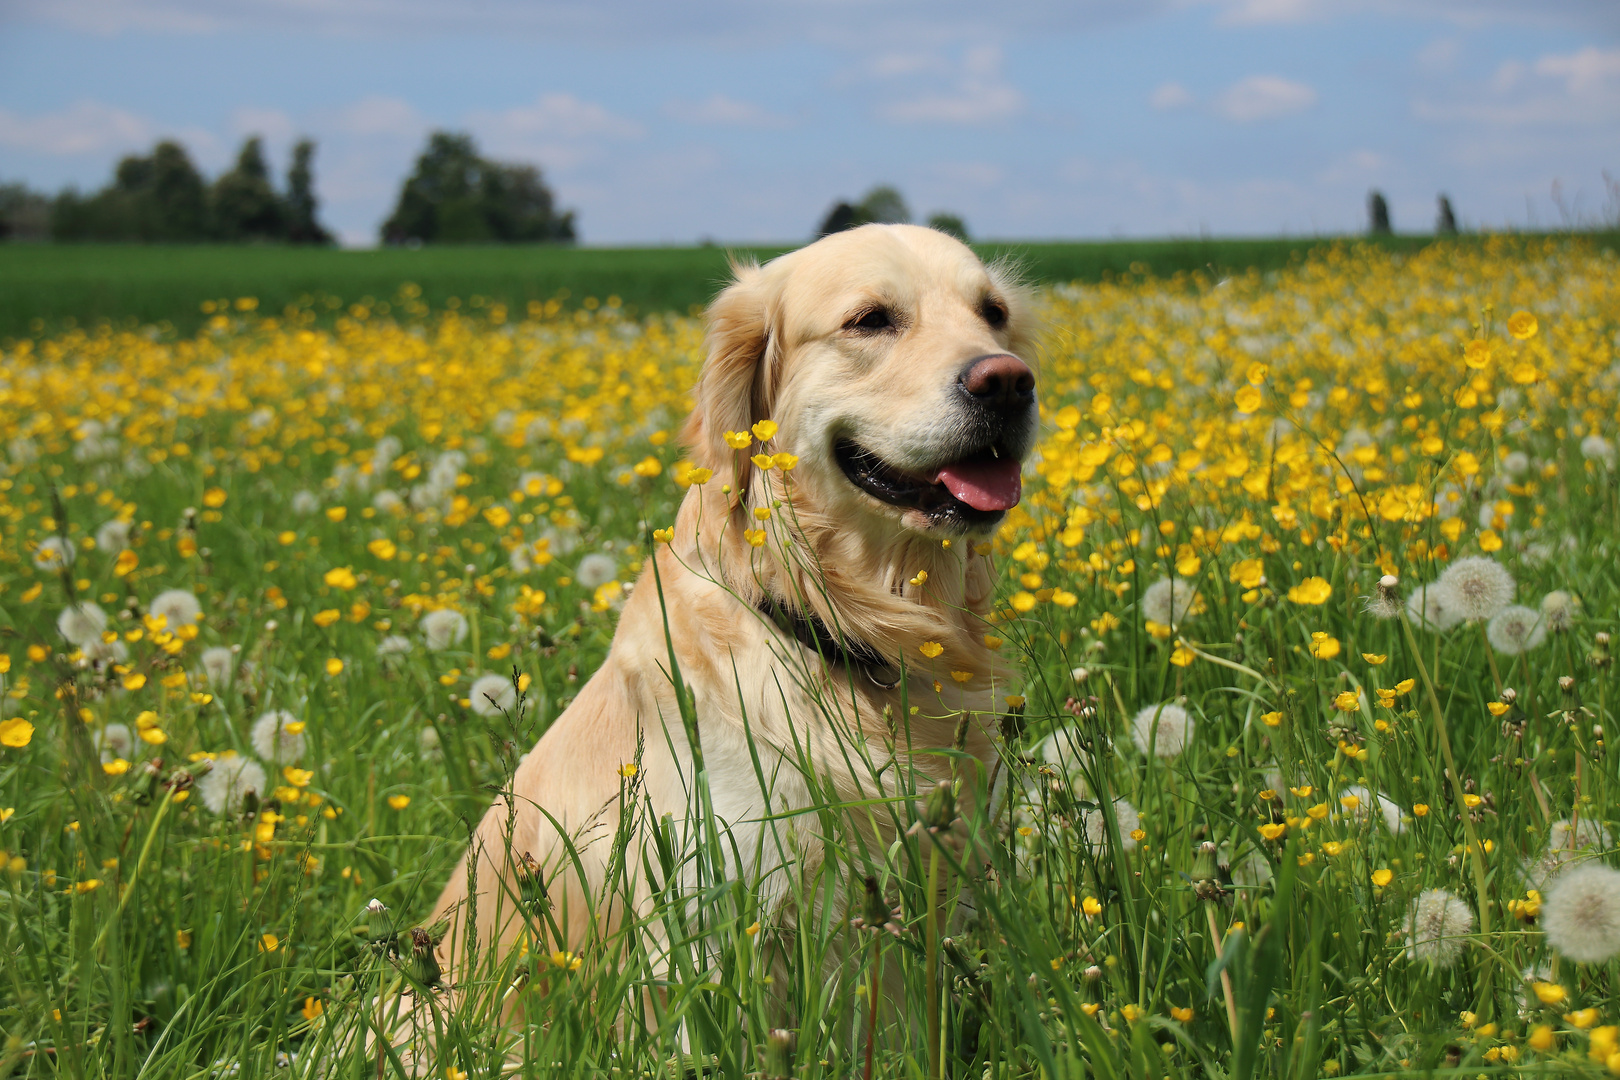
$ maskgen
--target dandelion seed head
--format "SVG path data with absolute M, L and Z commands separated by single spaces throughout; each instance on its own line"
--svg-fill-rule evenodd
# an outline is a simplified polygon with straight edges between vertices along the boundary
M 447 608 L 440 608 L 424 614 L 419 623 L 425 639 L 426 647 L 431 651 L 443 651 L 462 642 L 467 637 L 468 625 L 466 618 L 460 612 Z
M 1589 863 L 1566 870 L 1552 882 L 1541 906 L 1540 923 L 1549 944 L 1561 954 L 1578 963 L 1602 963 L 1620 953 L 1620 872 L 1599 863 Z
M 468 695 L 471 710 L 480 716 L 493 717 L 512 710 L 516 706 L 517 695 L 510 678 L 495 674 L 486 674 L 472 682 Z
M 1364 599 L 1364 611 L 1371 616 L 1383 620 L 1397 618 L 1403 609 L 1399 588 L 1399 580 L 1393 575 L 1383 575 L 1377 585 L 1373 594 Z
M 1417 587 L 1406 599 L 1407 618 L 1415 625 L 1431 632 L 1443 632 L 1451 629 L 1463 620 L 1448 589 L 1437 582 Z
M 201 606 L 197 597 L 189 591 L 181 589 L 170 589 L 158 594 L 149 604 L 149 614 L 164 617 L 166 631 L 173 632 L 181 627 L 194 625 L 201 614 Z
M 385 488 L 374 494 L 372 498 L 372 505 L 380 513 L 396 516 L 404 514 L 407 509 L 406 501 L 395 491 Z
M 229 646 L 214 646 L 203 651 L 200 658 L 207 684 L 212 687 L 219 688 L 227 687 L 231 682 L 236 665 L 236 651 Z
M 76 548 L 70 543 L 55 535 L 42 539 L 33 553 L 33 565 L 39 570 L 56 571 L 73 565 L 76 558 Z
M 1172 576 L 1158 579 L 1143 592 L 1139 603 L 1140 611 L 1145 619 L 1171 627 L 1179 626 L 1189 614 L 1197 598 L 1197 590 L 1184 579 Z
M 1407 952 L 1409 958 L 1430 963 L 1439 968 L 1448 968 L 1457 961 L 1467 944 L 1466 937 L 1473 929 L 1473 914 L 1465 903 L 1447 890 L 1435 888 L 1422 892 L 1413 903 L 1407 919 Z
M 303 516 L 307 516 L 313 514 L 320 509 L 321 501 L 316 494 L 306 489 L 301 489 L 293 494 L 290 501 L 291 508 L 294 513 Z
M 1082 747 L 1079 729 L 1065 726 L 1054 731 L 1039 743 L 1031 757 L 1053 767 L 1066 782 L 1076 797 L 1086 797 L 1091 792 L 1085 777 L 1085 770 L 1090 764 L 1090 756 Z
M 287 710 L 273 709 L 260 716 L 251 729 L 251 742 L 257 754 L 265 760 L 280 764 L 292 763 L 302 757 L 305 751 L 306 743 L 302 730 L 287 730 L 298 724 L 298 718 Z
M 1592 433 L 1583 438 L 1580 445 L 1581 453 L 1586 460 L 1596 462 L 1607 468 L 1614 468 L 1616 461 L 1616 448 L 1612 442 L 1598 433 Z
M 592 553 L 585 556 L 578 565 L 575 576 L 579 584 L 585 588 L 593 590 L 617 578 L 617 562 L 610 556 L 603 553 Z
M 1509 453 L 1503 458 L 1501 463 L 1502 471 L 1513 478 L 1521 478 L 1529 472 L 1531 464 L 1529 457 L 1525 452 L 1516 450 Z
M 246 794 L 250 791 L 261 797 L 266 791 L 267 777 L 263 767 L 251 759 L 239 756 L 216 758 L 211 769 L 197 781 L 196 788 L 200 799 L 209 810 L 218 815 L 234 814 L 240 812 Z
M 81 601 L 64 608 L 58 616 L 57 627 L 64 640 L 86 649 L 93 643 L 99 643 L 108 621 L 107 615 L 97 604 L 87 601 Z
M 1134 743 L 1143 754 L 1151 752 L 1160 758 L 1169 759 L 1179 756 L 1190 744 L 1195 728 L 1195 721 L 1185 708 L 1173 703 L 1144 707 L 1135 714 L 1132 721 L 1132 734 Z
M 1456 606 L 1460 619 L 1488 619 L 1513 602 L 1516 590 L 1516 584 L 1511 574 L 1494 559 L 1484 556 L 1467 556 L 1452 562 L 1440 576 L 1439 583 Z
M 1581 605 L 1577 597 L 1567 591 L 1556 590 L 1544 595 L 1540 607 L 1544 626 L 1550 631 L 1557 633 L 1566 632 L 1571 629 L 1579 613 Z
M 99 752 L 100 759 L 104 764 L 118 758 L 128 758 L 132 753 L 134 746 L 134 740 L 129 727 L 121 723 L 109 723 L 96 733 L 92 743 Z
M 443 756 L 441 741 L 438 730 L 429 724 L 421 729 L 418 736 L 420 758 L 424 761 L 439 761 Z
M 1487 625 L 1487 638 L 1493 648 L 1505 655 L 1517 655 L 1538 647 L 1546 640 L 1547 626 L 1540 612 L 1521 605 L 1510 605 L 1492 616 Z
M 106 522 L 99 527 L 95 536 L 97 548 L 111 555 L 116 555 L 128 547 L 132 526 L 131 522 L 116 518 Z
M 376 648 L 377 656 L 384 658 L 402 656 L 411 652 L 413 644 L 409 638 L 401 635 L 388 635 L 381 639 Z
M 1082 835 L 1086 843 L 1094 853 L 1102 853 L 1107 847 L 1107 822 L 1101 809 L 1088 809 L 1081 813 L 1080 822 Z M 1114 799 L 1113 808 L 1118 826 L 1123 851 L 1133 850 L 1138 844 L 1130 834 L 1140 828 L 1140 817 L 1135 808 L 1123 798 Z

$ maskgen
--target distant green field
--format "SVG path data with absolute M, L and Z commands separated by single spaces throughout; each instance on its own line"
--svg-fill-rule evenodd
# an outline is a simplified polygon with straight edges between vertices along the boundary
M 728 253 L 767 259 L 788 247 L 553 248 L 549 247 L 460 247 L 350 251 L 272 247 L 73 245 L 0 245 L 0 339 L 101 322 L 167 324 L 183 334 L 197 327 L 203 300 L 254 296 L 263 310 L 275 311 L 307 295 L 335 297 L 345 302 L 392 296 L 403 282 L 415 282 L 430 305 L 481 296 L 511 305 L 563 296 L 571 302 L 617 295 L 632 311 L 683 310 L 708 302 L 726 277 Z M 1282 268 L 1312 248 L 1336 240 L 1316 238 L 1138 240 L 1097 242 L 1000 242 L 975 245 L 986 256 L 1013 255 L 1033 282 L 1091 281 L 1142 266 L 1159 276 L 1194 270 L 1217 272 Z M 1379 243 L 1395 250 L 1418 250 L 1433 241 L 1424 236 L 1398 236 Z

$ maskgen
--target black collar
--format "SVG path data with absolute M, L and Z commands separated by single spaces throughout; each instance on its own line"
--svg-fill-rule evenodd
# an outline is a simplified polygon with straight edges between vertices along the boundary
M 757 604 L 757 610 L 781 630 L 807 649 L 820 655 L 828 666 L 836 664 L 863 671 L 874 684 L 883 689 L 891 689 L 900 682 L 897 666 L 888 661 L 869 644 L 859 641 L 846 642 L 831 630 L 816 614 L 795 608 L 767 593 Z

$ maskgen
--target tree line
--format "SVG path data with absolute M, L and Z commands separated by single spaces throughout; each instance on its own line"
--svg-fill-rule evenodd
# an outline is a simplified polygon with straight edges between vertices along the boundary
M 246 139 L 233 166 L 209 183 L 182 144 L 172 140 L 159 141 L 150 152 L 121 158 L 108 185 L 88 195 L 71 186 L 51 197 L 20 184 L 0 184 L 0 240 L 177 243 L 273 243 L 324 245 L 334 242 L 331 233 L 319 222 L 314 173 L 315 142 L 305 139 L 295 145 L 282 188 L 276 189 L 259 136 Z M 575 212 L 560 210 L 539 169 L 529 164 L 497 162 L 483 157 L 470 135 L 434 131 L 402 186 L 395 206 L 379 232 L 385 244 L 575 242 Z

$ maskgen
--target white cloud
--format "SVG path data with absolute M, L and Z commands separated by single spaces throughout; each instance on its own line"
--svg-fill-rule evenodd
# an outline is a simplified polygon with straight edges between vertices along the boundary
M 1012 118 L 1024 110 L 1025 100 L 1021 92 L 1004 80 L 1001 70 L 1003 60 L 1001 50 L 994 46 L 981 46 L 968 51 L 953 87 L 942 92 L 925 93 L 883 106 L 878 112 L 883 118 L 900 123 L 935 123 L 973 125 Z
M 1240 80 L 1225 91 L 1213 102 L 1216 113 L 1233 122 L 1248 123 L 1288 116 L 1307 110 L 1317 102 L 1318 96 L 1315 90 L 1308 85 L 1277 76 L 1256 75 Z
M 53 156 L 100 154 L 137 149 L 154 140 L 158 129 L 149 119 L 125 110 L 87 99 L 60 111 L 28 117 L 0 108 L 0 145 L 11 149 Z
M 640 137 L 644 132 L 640 124 L 620 116 L 597 104 L 585 101 L 570 93 L 544 93 L 533 103 L 496 112 L 478 111 L 468 115 L 474 127 L 508 139 L 529 139 L 537 136 L 564 140 L 631 139 Z
M 366 136 L 417 137 L 427 128 L 427 120 L 411 104 L 399 98 L 371 95 L 339 109 L 333 119 L 335 127 L 348 134 Z
M 1573 96 L 1582 96 L 1615 91 L 1620 80 L 1620 49 L 1601 50 L 1593 46 L 1588 46 L 1576 52 L 1566 55 L 1544 55 L 1536 61 L 1534 69 L 1537 74 L 1564 79 L 1568 93 Z
M 792 125 L 790 119 L 751 102 L 742 101 L 717 92 L 703 101 L 672 100 L 663 107 L 665 115 L 685 123 L 709 126 L 767 128 L 784 128 Z
M 1171 81 L 1159 85 L 1150 95 L 1149 102 L 1152 107 L 1159 110 L 1172 110 L 1191 105 L 1194 101 L 1193 95 L 1178 82 Z

